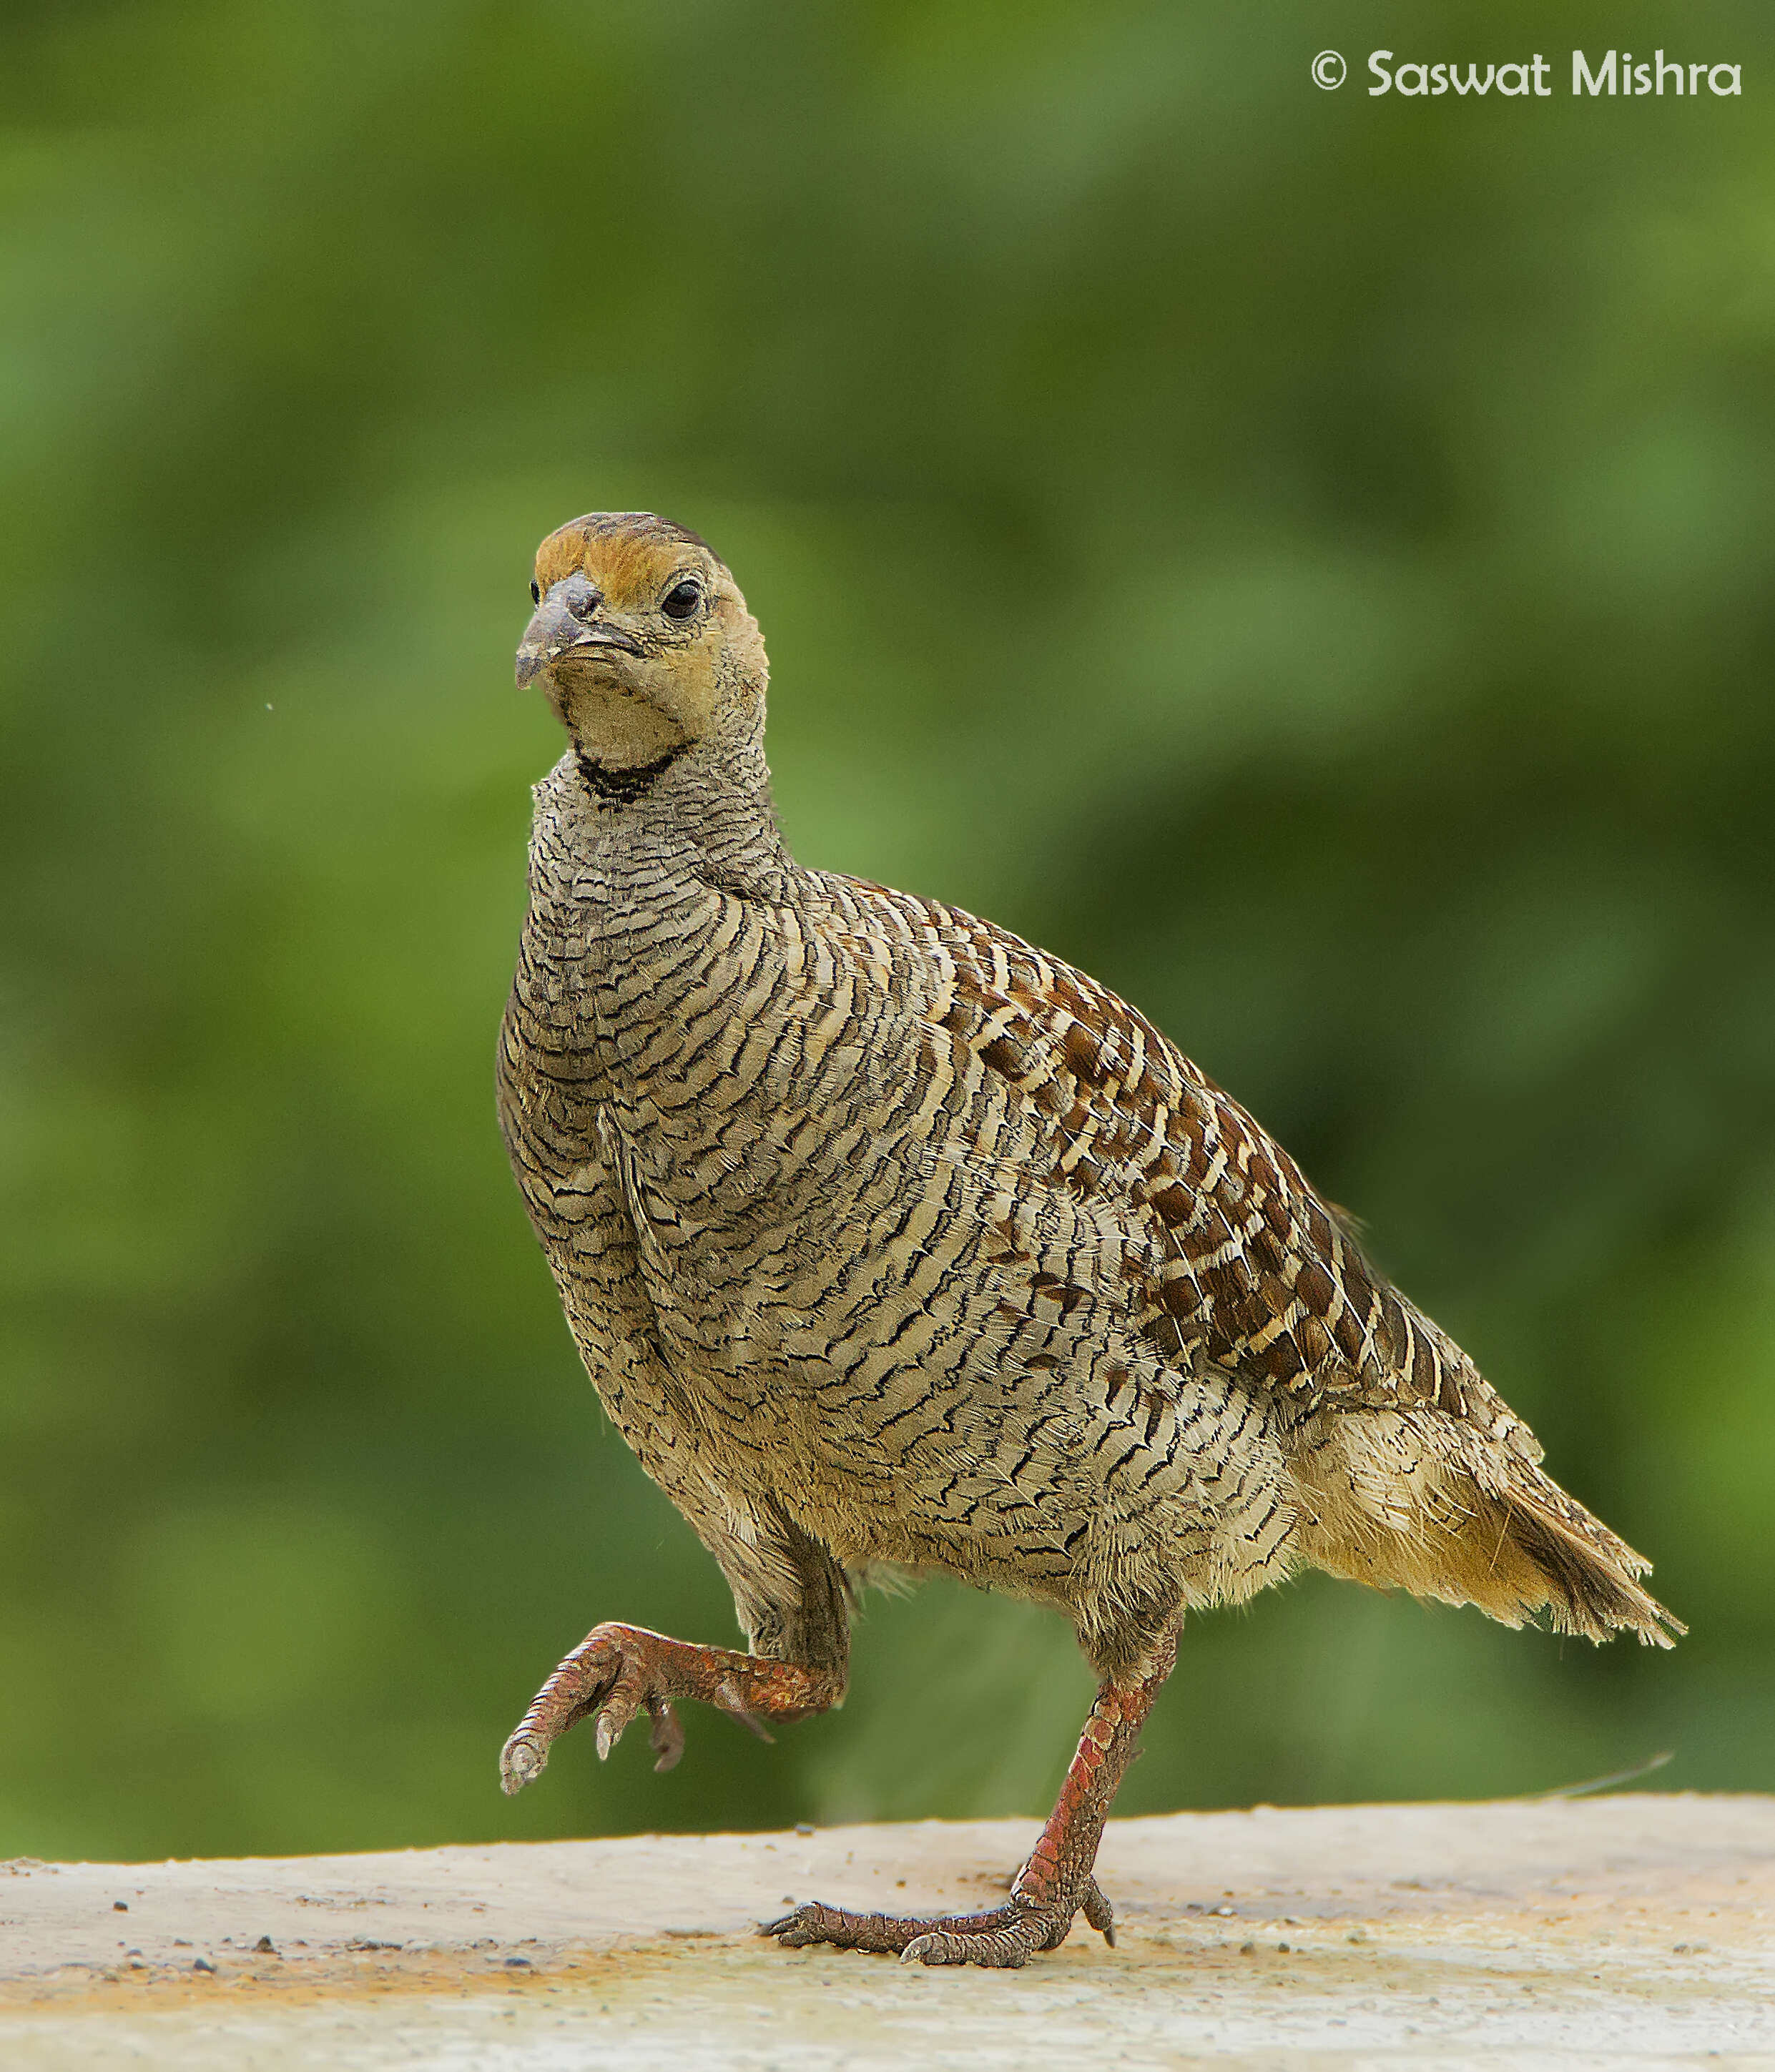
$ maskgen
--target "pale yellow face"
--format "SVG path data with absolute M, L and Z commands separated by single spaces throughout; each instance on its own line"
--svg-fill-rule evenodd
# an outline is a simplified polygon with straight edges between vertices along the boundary
M 762 641 L 740 593 L 723 565 L 702 543 L 649 514 L 595 514 L 565 525 L 543 541 L 535 557 L 533 595 L 537 607 L 518 650 L 517 674 L 521 687 L 538 679 L 582 754 L 614 770 L 644 765 L 719 731 L 724 720 L 760 722 L 766 671 Z

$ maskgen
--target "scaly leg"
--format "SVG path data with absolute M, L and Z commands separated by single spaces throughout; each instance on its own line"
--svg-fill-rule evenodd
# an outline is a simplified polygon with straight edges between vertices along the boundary
M 1149 1675 L 1137 1684 L 1106 1683 L 1100 1689 L 1055 1807 L 1032 1854 L 1017 1873 L 1006 1904 L 982 1913 L 924 1919 L 851 1913 L 809 1901 L 760 1930 L 792 1948 L 824 1942 L 930 1964 L 971 1963 L 998 1967 L 1020 1967 L 1034 1952 L 1056 1948 L 1065 1940 L 1078 1912 L 1113 1945 L 1113 1912 L 1093 1879 L 1093 1865 L 1110 1803 L 1134 1751 L 1140 1728 L 1176 1659 L 1176 1638 L 1168 1637 Z
M 515 1793 L 542 1772 L 552 1741 L 579 1720 L 595 1712 L 597 1754 L 603 1760 L 641 1708 L 649 1712 L 657 1770 L 672 1769 L 683 1751 L 683 1733 L 673 1701 L 695 1698 L 727 1711 L 766 1741 L 771 1739 L 759 1716 L 790 1720 L 826 1709 L 843 1693 L 844 1672 L 682 1642 L 644 1629 L 607 1622 L 597 1627 L 560 1663 L 542 1687 L 501 1753 L 501 1782 L 507 1794 Z

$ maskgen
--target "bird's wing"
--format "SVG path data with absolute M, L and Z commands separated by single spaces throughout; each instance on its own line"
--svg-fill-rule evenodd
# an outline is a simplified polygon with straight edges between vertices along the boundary
M 1534 1443 L 1455 1342 L 1368 1265 L 1347 1223 L 1249 1113 L 1137 1011 L 1088 976 L 965 912 L 852 880 L 845 882 L 858 906 L 942 971 L 931 1022 L 974 1054 L 1039 1120 L 1040 1141 L 1052 1162 L 1035 1181 L 1090 1198 L 1114 1191 L 1138 1237 L 1129 1271 L 1133 1322 L 1166 1364 L 1187 1372 L 1204 1363 L 1287 1395 L 1308 1413 L 1326 1404 L 1438 1409 L 1520 1449 Z

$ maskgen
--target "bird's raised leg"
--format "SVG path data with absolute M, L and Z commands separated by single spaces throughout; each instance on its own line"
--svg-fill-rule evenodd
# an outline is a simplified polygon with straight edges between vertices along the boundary
M 727 1711 L 768 1741 L 763 1717 L 790 1720 L 825 1710 L 842 1696 L 844 1668 L 813 1667 L 683 1642 L 644 1629 L 607 1622 L 597 1627 L 562 1661 L 542 1688 L 501 1753 L 502 1788 L 513 1794 L 542 1772 L 552 1741 L 582 1718 L 595 1713 L 597 1753 L 603 1759 L 640 1708 L 652 1716 L 651 1741 L 659 1771 L 672 1768 L 682 1752 L 683 1736 L 673 1701 L 695 1698 Z
M 995 1967 L 1020 1967 L 1034 1952 L 1056 1948 L 1065 1939 L 1077 1913 L 1114 1945 L 1113 1912 L 1094 1880 L 1093 1866 L 1109 1807 L 1137 1742 L 1139 1729 L 1175 1660 L 1177 1640 L 1172 1634 L 1144 1680 L 1102 1685 L 1056 1802 L 1032 1852 L 1015 1876 L 1007 1901 L 983 1913 L 926 1918 L 852 1913 L 810 1901 L 760 1930 L 793 1948 L 823 1942 L 931 1964 L 972 1963 Z

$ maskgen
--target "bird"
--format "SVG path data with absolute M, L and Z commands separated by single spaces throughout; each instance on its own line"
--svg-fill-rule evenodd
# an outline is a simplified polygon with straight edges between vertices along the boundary
M 563 1731 L 591 1717 L 600 1758 L 644 1711 L 660 1770 L 682 1753 L 682 1700 L 702 1700 L 761 1733 L 840 1702 L 858 1593 L 883 1576 L 941 1572 L 1053 1608 L 1071 1621 L 1098 1688 L 1053 1811 L 999 1906 L 926 1919 L 804 1903 L 760 1930 L 789 1948 L 822 1942 L 925 1963 L 1015 1967 L 1063 1942 L 1077 1918 L 1115 1939 L 1094 1862 L 1110 1806 L 1192 1611 L 1238 1601 L 1308 1567 L 1601 1641 L 1619 1630 L 1664 1646 L 1685 1629 L 1641 1585 L 1650 1565 L 1543 1471 L 1541 1445 L 1451 1338 L 1369 1264 L 1354 1227 L 1242 1106 L 1143 1015 L 1082 971 L 960 908 L 796 861 L 775 817 L 764 742 L 768 669 L 762 635 L 729 569 L 695 532 L 649 512 L 591 512 L 557 528 L 537 549 L 515 682 L 543 696 L 566 733 L 566 752 L 534 790 L 527 911 L 497 1051 L 497 1113 L 514 1174 L 585 1366 L 612 1423 L 722 1569 L 746 1647 L 702 1646 L 614 1621 L 598 1624 L 546 1679 L 500 1755 L 507 1792 L 534 1780 Z

